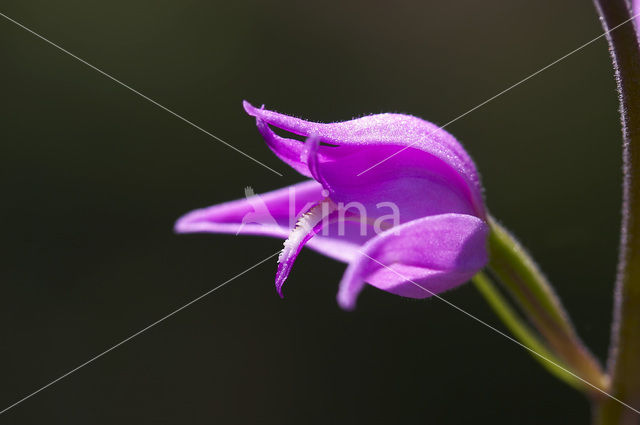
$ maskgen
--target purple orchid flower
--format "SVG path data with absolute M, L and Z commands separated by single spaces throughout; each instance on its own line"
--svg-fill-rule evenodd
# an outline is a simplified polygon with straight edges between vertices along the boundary
M 467 281 L 487 263 L 486 241 L 488 228 L 479 175 L 471 159 L 454 137 L 435 125 L 412 116 L 397 114 L 371 115 L 349 121 L 327 124 L 315 123 L 255 107 L 244 101 L 245 112 L 256 118 L 257 126 L 269 147 L 280 159 L 311 180 L 258 196 L 248 191 L 247 198 L 192 211 L 178 220 L 174 229 L 179 233 L 203 232 L 260 235 L 287 238 L 277 263 L 276 288 L 282 297 L 282 287 L 302 247 L 307 246 L 348 265 L 339 287 L 338 302 L 345 310 L 354 308 L 357 297 L 366 283 L 388 292 L 406 297 L 423 298 L 455 287 Z M 306 142 L 277 135 L 270 126 L 307 138 Z

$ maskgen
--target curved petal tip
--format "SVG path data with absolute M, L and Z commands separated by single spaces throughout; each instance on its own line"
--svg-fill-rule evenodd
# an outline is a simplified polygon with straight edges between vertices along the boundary
M 193 225 L 194 217 L 197 214 L 193 214 L 199 211 L 198 210 L 192 211 L 183 215 L 177 219 L 175 223 L 174 222 L 173 232 L 179 234 L 186 233 L 190 233 L 194 232 Z
M 357 295 L 355 296 L 351 296 L 347 294 L 339 293 L 337 296 L 337 302 L 338 304 L 343 310 L 348 311 L 354 311 L 356 306 Z
M 245 111 L 245 112 L 251 116 L 257 116 L 258 114 L 259 109 L 255 107 L 249 102 L 245 100 L 243 100 L 242 104 Z
M 288 276 L 290 270 L 284 273 L 284 274 L 280 271 L 280 267 L 278 267 L 278 271 L 276 275 L 275 282 L 276 291 L 281 299 L 284 299 L 284 297 L 282 289 L 285 281 Z

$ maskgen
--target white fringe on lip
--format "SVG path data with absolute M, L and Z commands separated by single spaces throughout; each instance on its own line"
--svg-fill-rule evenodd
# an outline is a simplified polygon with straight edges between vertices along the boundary
M 299 218 L 294 228 L 284 242 L 284 248 L 280 253 L 278 259 L 278 264 L 288 260 L 298 252 L 300 245 L 304 242 L 307 235 L 325 218 L 338 209 L 337 205 L 330 198 L 325 198 L 312 207 Z

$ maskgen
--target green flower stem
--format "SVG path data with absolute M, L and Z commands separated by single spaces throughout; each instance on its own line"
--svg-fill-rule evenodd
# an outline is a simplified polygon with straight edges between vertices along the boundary
M 534 351 L 531 355 L 545 367 L 549 372 L 576 389 L 584 391 L 585 384 L 574 376 L 566 371 L 570 367 L 566 365 L 549 350 L 530 327 L 525 324 L 494 285 L 490 278 L 483 272 L 479 272 L 474 276 L 472 280 L 476 287 L 501 320 L 518 340 L 527 347 Z
M 527 253 L 514 237 L 492 218 L 490 218 L 489 253 L 490 253 L 489 268 L 496 276 L 543 338 L 546 347 L 570 370 L 584 380 L 605 391 L 608 387 L 608 380 L 595 358 L 579 339 L 560 301 L 547 280 Z M 587 385 L 582 385 L 582 389 L 593 398 L 601 398 L 601 393 Z
M 640 48 L 633 22 L 627 22 L 632 19 L 627 0 L 594 0 L 595 5 L 605 30 L 614 67 L 619 98 L 623 140 L 623 196 L 621 237 L 617 280 L 615 292 L 613 322 L 609 360 L 608 364 L 611 377 L 611 395 L 640 410 Z M 596 422 L 602 424 L 639 424 L 640 419 L 636 413 L 613 400 L 603 400 L 596 411 Z

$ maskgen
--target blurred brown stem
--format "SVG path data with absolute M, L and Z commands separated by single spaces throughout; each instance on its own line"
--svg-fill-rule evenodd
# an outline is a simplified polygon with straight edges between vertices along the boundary
M 623 140 L 623 197 L 621 235 L 617 282 L 614 294 L 614 312 L 608 368 L 611 379 L 611 395 L 640 410 L 640 48 L 632 17 L 627 0 L 593 0 L 606 33 L 614 68 L 619 98 Z M 595 423 L 603 425 L 640 424 L 640 414 L 612 399 L 607 398 L 600 401 L 595 407 Z

